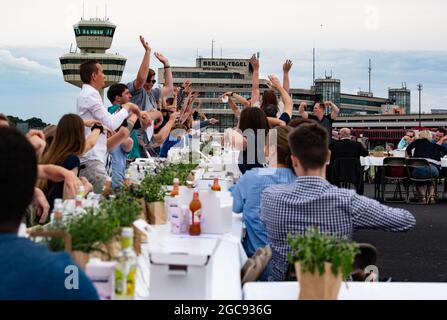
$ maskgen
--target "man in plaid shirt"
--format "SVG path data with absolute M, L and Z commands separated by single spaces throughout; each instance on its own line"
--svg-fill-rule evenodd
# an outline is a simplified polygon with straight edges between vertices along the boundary
M 358 195 L 353 190 L 341 189 L 330 184 L 325 178 L 326 163 L 330 160 L 330 152 L 328 148 L 328 135 L 324 128 L 316 124 L 304 124 L 293 131 L 289 136 L 289 144 L 291 148 L 293 167 L 298 177 L 295 183 L 288 185 L 279 185 L 268 188 L 262 193 L 261 208 L 261 218 L 265 224 L 269 243 L 273 251 L 272 262 L 272 272 L 269 280 L 276 281 L 285 281 L 288 263 L 287 255 L 290 250 L 287 240 L 289 234 L 304 234 L 309 227 L 316 226 L 324 233 L 332 234 L 337 237 L 352 240 L 353 232 L 360 229 L 375 229 L 394 232 L 403 232 L 412 228 L 416 221 L 413 215 L 406 210 L 388 207 L 374 200 Z

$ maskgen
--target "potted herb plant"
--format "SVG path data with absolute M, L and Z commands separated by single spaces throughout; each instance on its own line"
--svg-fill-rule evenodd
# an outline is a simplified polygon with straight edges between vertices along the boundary
M 155 175 L 147 175 L 141 183 L 141 191 L 146 203 L 146 206 L 149 224 L 157 225 L 160 224 L 167 224 L 167 216 L 164 203 L 164 199 L 166 191 Z
M 105 256 L 109 259 L 111 258 L 110 253 L 105 249 L 105 244 L 109 243 L 114 237 L 116 234 L 116 224 L 108 216 L 105 210 L 96 210 L 93 208 L 86 208 L 85 213 L 71 217 L 66 223 L 66 230 L 72 237 L 72 246 L 73 250 L 72 255 L 75 261 L 84 269 L 91 253 L 98 253 Z
M 355 255 L 360 252 L 356 243 L 350 243 L 345 240 L 338 240 L 332 236 L 321 233 L 317 228 L 310 228 L 305 235 L 288 236 L 288 241 L 292 250 L 288 256 L 289 262 L 295 265 L 296 273 L 300 288 L 299 299 L 304 300 L 336 300 L 339 292 L 342 281 L 347 279 L 352 271 Z
M 384 156 L 385 148 L 382 146 L 376 146 L 373 150 L 373 156 L 376 157 L 382 157 Z

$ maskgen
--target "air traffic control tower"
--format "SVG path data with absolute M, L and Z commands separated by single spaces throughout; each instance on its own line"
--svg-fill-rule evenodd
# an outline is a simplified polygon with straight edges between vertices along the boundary
M 61 68 L 65 81 L 78 87 L 82 87 L 82 83 L 79 72 L 79 68 L 82 63 L 87 60 L 97 60 L 102 64 L 106 78 L 106 87 L 116 83 L 120 82 L 125 66 L 127 59 L 117 54 L 106 53 L 106 50 L 110 49 L 115 31 L 116 26 L 107 19 L 94 18 L 87 20 L 83 19 L 73 26 L 76 38 L 77 48 L 73 53 L 70 48 L 70 53 L 66 54 L 60 58 Z

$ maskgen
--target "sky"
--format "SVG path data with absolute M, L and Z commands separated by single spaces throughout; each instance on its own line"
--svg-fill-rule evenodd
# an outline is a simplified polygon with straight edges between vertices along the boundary
M 107 3 L 107 17 L 118 26 L 110 53 L 118 52 L 128 59 L 122 81 L 126 82 L 134 79 L 144 52 L 137 38 L 140 34 L 146 37 L 154 51 L 160 51 L 170 59 L 171 66 L 194 66 L 197 54 L 208 58 L 211 54 L 211 39 L 216 40 L 215 53 L 219 57 L 222 48 L 224 58 L 247 58 L 254 52 L 261 52 L 261 78 L 273 73 L 281 77 L 281 66 L 285 59 L 293 59 L 294 65 L 291 74 L 291 87 L 296 88 L 309 88 L 312 81 L 312 47 L 317 49 L 317 76 L 322 77 L 326 71 L 342 81 L 342 92 L 351 93 L 368 89 L 368 58 L 373 60 L 372 90 L 376 96 L 387 97 L 388 87 L 400 87 L 403 81 L 412 91 L 412 111 L 418 111 L 417 83 L 423 84 L 422 111 L 428 112 L 433 108 L 447 108 L 447 41 L 444 42 L 447 22 L 443 15 L 447 10 L 447 2 L 440 0 L 428 0 L 421 2 L 398 0 L 316 0 L 308 1 L 294 0 L 266 1 L 228 0 L 224 1 L 204 0 L 175 0 L 167 1 L 116 0 L 100 1 L 64 0 L 16 0 L 3 3 L 0 34 L 0 112 L 27 119 L 35 116 L 54 124 L 64 113 L 75 112 L 76 97 L 79 89 L 63 81 L 58 58 L 69 51 L 70 46 L 75 40 L 72 26 L 82 17 L 104 17 Z M 152 67 L 159 68 L 160 64 L 153 57 Z

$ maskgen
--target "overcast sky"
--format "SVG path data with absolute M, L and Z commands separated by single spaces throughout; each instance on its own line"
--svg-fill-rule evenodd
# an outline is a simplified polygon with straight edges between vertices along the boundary
M 84 17 L 104 17 L 107 2 L 107 15 L 117 26 L 113 46 L 109 52 L 118 52 L 128 58 L 123 81 L 133 80 L 143 53 L 137 35 L 144 35 L 155 51 L 160 51 L 170 58 L 172 65 L 194 65 L 197 52 L 203 56 L 210 56 L 211 39 L 215 39 L 217 57 L 222 47 L 224 57 L 244 58 L 257 51 L 261 51 L 261 77 L 273 72 L 280 75 L 283 59 L 290 58 L 295 62 L 292 74 L 292 87 L 310 88 L 312 76 L 312 46 L 317 47 L 317 75 L 322 76 L 326 70 L 342 80 L 342 92 L 354 93 L 360 89 L 368 90 L 367 58 L 373 58 L 373 90 L 376 96 L 387 97 L 387 87 L 399 87 L 402 81 L 413 91 L 412 109 L 417 110 L 417 83 L 424 84 L 423 109 L 428 111 L 432 108 L 447 108 L 447 40 L 445 42 L 447 2 L 440 0 L 413 1 L 397 0 L 341 0 L 337 1 L 323 0 L 302 1 L 292 0 L 266 1 L 229 0 L 225 1 L 183 0 L 159 1 L 123 0 L 96 1 L 85 1 Z M 83 14 L 83 0 L 60 1 L 56 0 L 16 0 L 3 3 L 0 34 L 0 112 L 27 118 L 37 116 L 54 123 L 62 114 L 75 111 L 75 100 L 78 89 L 63 82 L 58 59 L 75 41 L 72 26 Z M 153 67 L 160 66 L 154 62 Z

